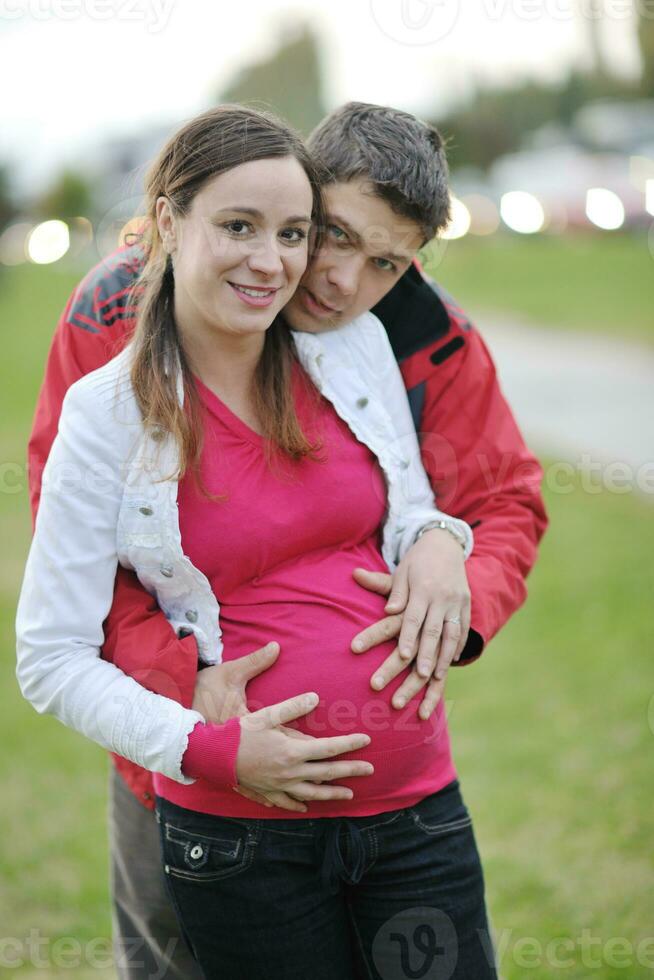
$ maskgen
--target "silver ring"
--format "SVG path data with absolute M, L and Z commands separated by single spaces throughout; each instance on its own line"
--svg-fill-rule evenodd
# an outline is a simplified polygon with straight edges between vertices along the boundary
M 445 619 L 444 622 L 447 622 L 459 625 L 461 624 L 461 621 L 459 617 L 454 617 L 449 619 Z

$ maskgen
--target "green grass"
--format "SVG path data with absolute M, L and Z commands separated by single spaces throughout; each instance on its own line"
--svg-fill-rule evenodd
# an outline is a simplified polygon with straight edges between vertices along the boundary
M 652 924 L 654 814 L 651 802 L 651 762 L 654 743 L 654 675 L 651 613 L 654 585 L 651 556 L 654 545 L 654 522 L 650 504 L 620 495 L 588 495 L 578 489 L 570 495 L 548 495 L 551 526 L 530 582 L 530 599 L 475 667 L 452 674 L 448 692 L 453 743 L 464 788 L 476 819 L 478 838 L 485 863 L 491 912 L 500 940 L 507 944 L 502 965 L 507 978 L 636 978 L 650 976 L 654 967 L 654 938 L 649 953 L 650 970 L 638 965 L 634 957 L 638 943 L 654 935 Z M 571 937 L 576 945 L 571 968 L 554 970 L 547 962 L 527 971 L 514 950 L 524 937 L 533 937 L 544 948 L 556 937 Z M 630 969 L 612 968 L 606 944 L 621 936 L 634 946 Z M 581 954 L 584 928 L 602 942 L 592 955 L 604 965 L 590 970 Z
M 0 937 L 15 937 L 23 946 L 5 950 L 6 962 L 0 964 L 0 975 L 9 975 L 11 959 L 20 956 L 26 963 L 10 973 L 23 977 L 58 977 L 97 978 L 113 976 L 113 970 L 90 969 L 83 954 L 94 949 L 85 944 L 110 937 L 107 874 L 108 869 L 105 824 L 107 756 L 98 747 L 71 733 L 52 718 L 40 718 L 20 696 L 15 679 L 13 624 L 16 599 L 29 540 L 30 522 L 26 488 L 26 444 L 52 330 L 68 295 L 80 276 L 79 269 L 35 268 L 26 266 L 13 270 L 0 270 L 0 315 L 5 353 L 0 366 L 2 471 L 0 502 L 0 537 L 3 547 L 0 577 L 0 617 L 1 669 L 4 695 L 0 729 L 3 748 L 0 770 L 4 798 L 1 810 L 3 846 L 0 861 Z M 32 956 L 26 944 L 32 930 L 37 930 L 34 941 L 44 938 L 49 942 Z M 74 946 L 54 946 L 66 936 L 83 944 L 79 957 Z M 97 945 L 98 963 L 107 960 L 106 943 Z M 75 971 L 65 965 L 79 961 L 80 965 Z M 48 966 L 38 968 L 39 954 Z
M 447 695 L 455 756 L 484 861 L 490 910 L 500 944 L 504 980 L 587 980 L 637 980 L 653 975 L 654 942 L 649 951 L 650 968 L 637 961 L 637 945 L 654 934 L 652 918 L 654 828 L 651 763 L 654 740 L 654 673 L 651 623 L 654 535 L 651 505 L 631 496 L 585 493 L 578 486 L 571 494 L 547 494 L 552 523 L 530 583 L 531 598 L 475 666 L 453 671 Z M 0 935 L 25 940 L 33 929 L 52 942 L 41 951 L 51 965 L 45 969 L 27 965 L 10 973 L 24 977 L 110 977 L 108 970 L 57 967 L 52 944 L 59 937 L 73 937 L 83 945 L 110 934 L 105 819 L 106 758 L 103 752 L 49 718 L 40 717 L 21 699 L 14 678 L 13 615 L 30 529 L 25 493 L 0 494 L 0 535 L 4 546 L 0 590 L 0 681 L 4 694 L 0 724 L 3 846 L 0 858 Z M 0 279 L 0 318 L 4 331 L 1 426 L 4 463 L 20 464 L 53 322 L 77 276 L 75 271 L 21 269 Z M 551 958 L 558 953 L 572 964 L 558 969 Z M 547 945 L 567 937 L 570 950 Z M 632 947 L 610 945 L 620 937 Z
M 510 314 L 512 318 L 541 323 L 553 329 L 571 329 L 606 333 L 617 339 L 628 338 L 654 345 L 654 237 L 643 235 L 612 234 L 594 235 L 580 234 L 566 237 L 496 235 L 486 239 L 470 236 L 454 241 L 437 243 L 427 250 L 427 268 L 464 307 L 474 310 Z

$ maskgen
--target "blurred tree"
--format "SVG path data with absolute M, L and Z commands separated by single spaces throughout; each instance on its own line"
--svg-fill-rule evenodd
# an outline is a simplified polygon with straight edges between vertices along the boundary
M 6 164 L 0 164 L 0 232 L 11 220 L 17 214 L 17 209 L 12 195 L 9 174 L 9 170 Z
M 641 0 L 636 6 L 638 17 L 638 28 L 637 33 L 642 63 L 641 86 L 642 94 L 648 97 L 654 97 L 654 0 Z
M 580 5 L 580 12 L 586 27 L 592 58 L 592 74 L 599 76 L 608 76 L 610 72 L 605 56 L 602 40 L 602 30 L 603 4 L 602 0 L 584 0 Z
M 316 38 L 306 26 L 299 29 L 287 28 L 282 34 L 277 49 L 269 58 L 245 67 L 221 95 L 219 102 L 238 102 L 262 104 L 271 108 L 306 136 L 325 114 L 322 90 L 322 74 L 320 68 Z
M 448 158 L 453 168 L 468 165 L 486 168 L 499 156 L 520 149 L 527 134 L 550 122 L 556 122 L 565 127 L 570 125 L 576 112 L 589 101 L 606 97 L 633 98 L 639 95 L 636 85 L 615 76 L 598 73 L 591 74 L 572 71 L 561 84 L 549 84 L 526 80 L 509 88 L 488 88 L 477 91 L 467 104 L 434 121 L 448 141 Z
M 478 91 L 467 105 L 451 113 L 437 123 L 444 136 L 448 139 L 448 157 L 453 168 L 468 164 L 486 168 L 499 156 L 512 151 L 518 147 L 526 131 L 536 128 L 555 116 L 553 92 L 548 88 L 533 81 L 509 89 L 489 88 Z
M 69 170 L 63 170 L 46 193 L 36 201 L 35 209 L 39 217 L 67 219 L 77 216 L 88 217 L 92 209 L 93 197 L 89 183 L 86 178 L 79 173 Z

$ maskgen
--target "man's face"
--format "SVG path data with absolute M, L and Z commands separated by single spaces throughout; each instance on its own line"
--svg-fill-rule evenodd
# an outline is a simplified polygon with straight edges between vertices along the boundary
M 423 242 L 422 230 L 417 223 L 397 215 L 386 202 L 374 194 L 370 185 L 361 179 L 328 185 L 324 190 L 328 226 L 324 243 L 307 270 L 296 292 L 284 309 L 284 317 L 293 329 L 315 333 L 337 328 L 346 324 L 375 305 L 394 285 L 406 270 Z

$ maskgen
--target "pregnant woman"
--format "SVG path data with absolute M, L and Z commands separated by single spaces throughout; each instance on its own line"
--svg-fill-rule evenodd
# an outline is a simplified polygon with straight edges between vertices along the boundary
M 418 717 L 419 694 L 399 714 L 391 709 L 392 688 L 370 696 L 370 662 L 350 655 L 351 637 L 383 614 L 384 599 L 355 585 L 353 568 L 393 569 L 411 548 L 422 548 L 431 535 L 452 534 L 468 554 L 473 540 L 468 526 L 437 511 L 422 467 L 404 388 L 382 326 L 368 313 L 338 331 L 319 335 L 291 334 L 278 315 L 293 293 L 307 264 L 310 231 L 320 232 L 321 202 L 315 171 L 300 141 L 277 121 L 248 110 L 225 106 L 195 119 L 170 140 L 148 174 L 148 257 L 135 337 L 123 354 L 70 388 L 44 476 L 44 490 L 18 612 L 18 675 L 25 697 L 99 743 L 155 771 L 164 870 L 177 915 L 195 956 L 208 977 L 332 978 L 415 975 L 495 977 L 491 951 L 479 951 L 488 931 L 475 840 L 459 832 L 471 823 L 462 801 L 453 820 L 451 798 L 459 798 L 441 704 L 429 722 Z M 193 629 L 204 663 L 233 660 L 274 638 L 281 648 L 275 664 L 248 684 L 249 715 L 218 725 L 144 689 L 98 656 L 118 562 L 135 570 L 176 628 Z M 453 834 L 452 858 L 461 873 L 444 895 L 432 843 L 445 834 Z M 422 974 L 396 972 L 417 947 L 424 962 Z M 394 647 L 389 642 L 369 654 L 381 664 Z M 277 759 L 263 771 L 258 761 L 273 745 Z M 292 813 L 269 803 L 304 799 Z

